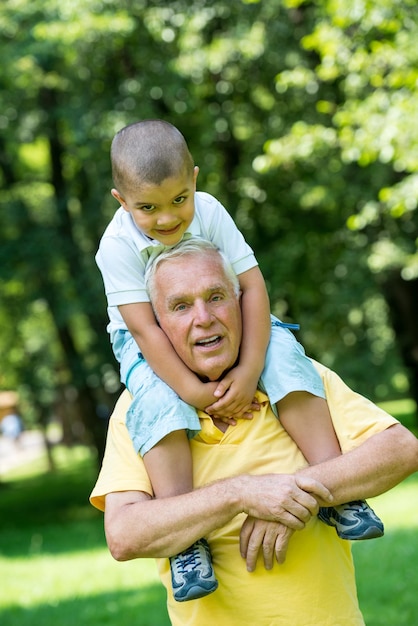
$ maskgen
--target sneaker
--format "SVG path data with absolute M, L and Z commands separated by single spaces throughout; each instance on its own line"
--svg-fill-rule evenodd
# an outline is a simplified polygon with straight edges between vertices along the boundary
M 206 539 L 201 539 L 184 551 L 170 558 L 170 562 L 173 592 L 174 599 L 179 602 L 192 600 L 203 597 L 215 591 L 219 585 L 213 570 L 210 549 Z
M 362 540 L 381 537 L 384 533 L 384 526 L 380 519 L 366 502 L 358 500 L 334 507 L 321 507 L 318 514 L 318 518 L 329 526 L 335 527 L 337 534 L 341 539 L 354 540 Z

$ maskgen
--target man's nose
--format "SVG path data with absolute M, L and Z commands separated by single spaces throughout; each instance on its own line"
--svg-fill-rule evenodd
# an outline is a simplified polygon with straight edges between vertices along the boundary
M 206 302 L 200 301 L 195 303 L 194 310 L 194 319 L 195 323 L 199 325 L 203 325 L 207 326 L 211 324 L 213 317 L 209 306 Z

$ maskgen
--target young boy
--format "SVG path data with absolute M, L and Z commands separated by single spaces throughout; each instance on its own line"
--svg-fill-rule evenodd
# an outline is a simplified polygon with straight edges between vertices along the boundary
M 284 427 L 312 465 L 341 454 L 328 409 L 321 380 L 301 346 L 284 324 L 269 314 L 269 303 L 264 281 L 253 253 L 224 207 L 209 194 L 195 191 L 198 172 L 183 136 L 174 126 L 162 120 L 147 120 L 125 127 L 114 137 L 111 150 L 112 171 L 115 187 L 111 193 L 121 204 L 102 237 L 96 259 L 104 280 L 110 322 L 108 327 L 115 356 L 120 363 L 121 379 L 134 397 L 127 419 L 127 426 L 136 451 L 142 455 L 157 499 L 193 490 L 192 465 L 188 441 L 200 428 L 195 406 L 234 426 L 237 418 L 250 418 L 257 407 L 254 398 L 259 379 Z M 239 279 L 242 294 L 243 334 L 239 361 L 220 383 L 203 382 L 187 368 L 177 355 L 155 319 L 143 281 L 147 263 L 162 251 L 189 236 L 196 236 L 212 241 L 229 259 Z M 202 539 L 180 554 L 170 558 L 174 598 L 180 602 L 210 594 L 217 588 L 208 543 Z M 319 517 L 345 539 L 364 539 L 383 535 L 383 524 L 365 502 L 356 502 L 334 508 L 321 509 Z

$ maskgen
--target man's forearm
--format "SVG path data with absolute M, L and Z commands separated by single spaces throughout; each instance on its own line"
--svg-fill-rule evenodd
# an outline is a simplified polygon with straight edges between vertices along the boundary
M 301 529 L 311 516 L 317 512 L 317 499 L 326 500 L 330 493 L 323 485 L 308 477 L 298 477 L 282 474 L 271 474 L 259 476 L 240 475 L 219 481 L 183 495 L 162 499 L 153 499 L 141 492 L 116 492 L 106 496 L 105 528 L 108 547 L 116 560 L 126 560 L 142 557 L 164 557 L 173 555 L 186 548 L 198 539 L 223 526 L 239 513 L 245 513 L 268 520 L 278 521 L 293 529 Z
M 300 474 L 309 476 L 321 482 L 328 487 L 334 498 L 334 505 L 358 499 L 364 499 L 376 496 L 392 488 L 409 475 L 418 470 L 418 440 L 403 426 L 396 424 L 380 433 L 373 436 L 358 447 L 347 453 L 334 459 L 301 470 Z M 328 504 L 320 502 L 322 506 Z
M 215 483 L 189 493 L 169 498 L 153 499 L 140 492 L 122 492 L 112 493 L 106 496 L 105 527 L 108 546 L 115 559 L 122 561 L 142 557 L 162 557 L 171 556 L 185 549 L 195 541 L 227 523 L 233 517 L 240 512 L 240 496 L 231 479 Z
M 375 435 L 354 450 L 329 461 L 303 469 L 294 475 L 272 474 L 257 476 L 243 475 L 225 479 L 203 487 L 187 494 L 164 499 L 152 499 L 144 493 L 135 491 L 111 493 L 106 498 L 105 524 L 107 541 L 112 554 L 118 561 L 142 557 L 164 557 L 173 555 L 189 546 L 196 540 L 223 526 L 238 514 L 243 512 L 256 518 L 279 522 L 291 529 L 301 529 L 311 516 L 317 514 L 318 504 L 325 506 L 375 496 L 391 488 L 418 469 L 418 441 L 409 431 L 400 425 L 395 425 L 380 433 Z M 329 491 L 335 499 L 330 502 Z

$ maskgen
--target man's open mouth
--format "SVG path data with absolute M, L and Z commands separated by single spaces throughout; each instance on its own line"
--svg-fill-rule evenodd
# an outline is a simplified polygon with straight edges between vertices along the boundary
M 207 347 L 214 347 L 221 342 L 222 337 L 219 335 L 215 335 L 210 337 L 196 341 L 196 345 L 198 346 Z

